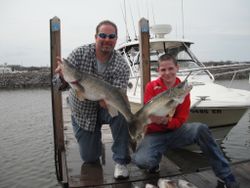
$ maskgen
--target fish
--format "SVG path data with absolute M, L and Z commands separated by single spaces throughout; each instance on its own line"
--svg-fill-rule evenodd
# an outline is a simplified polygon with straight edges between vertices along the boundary
M 163 178 L 160 178 L 158 181 L 158 187 L 161 188 L 196 188 L 198 187 L 193 184 L 185 180 L 181 179 L 173 180 L 175 179 L 171 180 Z
M 112 117 L 117 116 L 119 111 L 123 115 L 127 122 L 136 122 L 134 114 L 131 112 L 129 103 L 125 92 L 120 89 L 113 86 L 107 82 L 97 77 L 92 74 L 84 72 L 81 72 L 74 67 L 68 60 L 64 59 L 60 65 L 64 80 L 69 83 L 70 87 L 75 90 L 76 96 L 80 101 L 89 100 L 93 101 L 97 101 L 104 100 L 107 106 L 108 111 Z
M 159 188 L 157 186 L 147 183 L 145 186 L 145 188 Z
M 191 183 L 185 180 L 181 179 L 172 179 L 172 180 L 164 178 L 160 178 L 157 183 L 157 187 L 156 185 L 148 184 L 145 185 L 145 188 L 198 188 L 198 187 Z
M 175 112 L 176 107 L 184 101 L 186 95 L 191 91 L 192 87 L 187 81 L 187 79 L 185 79 L 185 80 L 181 82 L 176 86 L 169 89 L 155 96 L 140 109 L 134 114 L 137 118 L 137 123 L 130 126 L 129 125 L 129 129 L 132 139 L 137 140 L 139 140 L 142 136 L 145 131 L 147 125 L 151 123 L 150 116 L 151 115 L 163 116 L 167 116 L 170 120 L 172 118 Z

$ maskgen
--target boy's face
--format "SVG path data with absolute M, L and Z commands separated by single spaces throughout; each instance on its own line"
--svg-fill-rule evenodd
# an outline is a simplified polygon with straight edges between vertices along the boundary
M 161 77 L 166 84 L 171 84 L 175 83 L 176 77 L 176 75 L 179 69 L 178 65 L 174 65 L 176 64 L 172 61 L 174 60 L 164 60 L 159 63 L 159 67 L 158 69 L 160 77 Z

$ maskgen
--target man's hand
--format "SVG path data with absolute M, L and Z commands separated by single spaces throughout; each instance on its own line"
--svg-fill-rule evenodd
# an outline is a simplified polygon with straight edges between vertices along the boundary
M 107 105 L 105 101 L 104 100 L 100 100 L 99 103 L 99 104 L 102 108 L 107 109 Z
M 61 67 L 62 61 L 61 57 L 57 56 L 56 58 L 57 62 L 56 60 L 57 64 L 57 66 L 55 70 L 55 73 L 57 73 L 61 76 L 63 76 L 62 70 Z
M 55 70 L 55 74 L 53 80 L 53 85 L 58 88 L 59 91 L 64 91 L 68 89 L 69 88 L 69 84 L 64 80 L 63 76 L 63 72 L 61 67 L 62 65 L 62 61 L 61 57 L 57 56 L 56 58 L 57 66 Z
M 162 116 L 150 115 L 149 117 L 152 123 L 161 124 L 167 124 L 168 122 L 168 117 L 164 116 Z

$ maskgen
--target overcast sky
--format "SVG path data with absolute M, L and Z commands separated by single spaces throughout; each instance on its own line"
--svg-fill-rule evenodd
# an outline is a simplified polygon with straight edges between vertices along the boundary
M 104 1 L 100 0 L 0 0 L 0 65 L 6 62 L 8 64 L 19 64 L 25 66 L 50 66 L 50 51 L 49 20 L 55 16 L 59 17 L 61 21 L 61 40 L 62 56 L 65 57 L 75 48 L 86 43 L 94 42 L 95 27 L 101 20 L 108 19 L 118 24 L 119 36 L 118 44 L 122 42 L 125 38 L 126 32 L 124 18 L 124 5 L 123 0 L 108 0 Z M 250 0 L 183 0 L 184 4 L 184 35 L 186 39 L 192 40 L 195 44 L 192 46 L 192 50 L 201 61 L 225 61 L 229 60 L 234 61 L 250 61 Z M 126 13 L 128 29 L 132 39 L 138 29 L 138 22 L 140 18 L 144 17 L 148 19 L 150 24 L 171 24 L 173 29 L 171 37 L 182 37 L 181 4 L 181 0 L 126 0 Z

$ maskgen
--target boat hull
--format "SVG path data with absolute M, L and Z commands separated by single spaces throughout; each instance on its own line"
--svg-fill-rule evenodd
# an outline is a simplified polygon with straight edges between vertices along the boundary
M 187 122 L 191 123 L 192 122 L 200 122 L 208 125 L 209 129 L 210 129 L 212 134 L 216 141 L 219 145 L 221 144 L 223 140 L 229 132 L 238 122 L 248 109 L 247 107 L 227 107 L 229 108 L 223 107 L 208 108 L 206 107 L 197 107 L 195 108 L 190 110 L 190 113 L 189 118 Z M 134 113 L 139 110 L 142 106 L 141 104 L 137 103 L 130 102 L 131 108 L 133 113 Z M 198 150 L 197 146 L 192 145 L 189 147 L 187 147 L 187 149 L 192 150 Z
M 223 127 L 229 126 L 236 125 L 241 118 L 247 110 L 249 108 L 245 107 L 198 107 L 190 110 L 190 115 L 188 119 L 188 122 L 199 122 L 207 124 L 210 128 Z
M 190 114 L 187 122 L 200 122 L 208 125 L 209 127 L 210 128 L 223 127 L 236 125 L 241 118 L 247 110 L 249 108 L 245 107 L 197 107 L 190 110 Z M 134 113 L 138 111 L 142 106 L 142 105 L 138 103 L 130 102 L 132 112 Z

